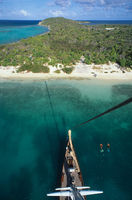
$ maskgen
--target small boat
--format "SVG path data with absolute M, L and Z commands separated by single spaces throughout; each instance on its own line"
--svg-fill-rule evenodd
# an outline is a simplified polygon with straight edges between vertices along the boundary
M 59 188 L 55 188 L 56 192 L 52 192 L 54 193 L 47 194 L 47 196 L 54 196 L 59 197 L 59 200 L 69 200 L 67 199 L 76 200 L 85 200 L 87 195 L 91 195 L 100 194 L 104 192 L 102 191 L 96 191 L 90 190 L 90 187 L 88 186 L 84 186 L 83 182 L 82 175 L 75 151 L 73 145 L 71 137 L 71 130 L 69 130 L 68 133 L 69 139 L 68 137 L 68 142 L 66 148 L 62 170 L 61 181 L 61 187 Z

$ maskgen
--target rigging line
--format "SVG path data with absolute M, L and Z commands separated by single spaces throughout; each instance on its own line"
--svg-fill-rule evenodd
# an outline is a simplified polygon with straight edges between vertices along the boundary
M 58 130 L 57 122 L 55 116 L 54 110 L 51 99 L 48 87 L 47 82 L 45 80 L 45 84 L 46 86 L 47 92 L 49 99 L 50 104 L 53 117 L 55 124 L 57 132 L 59 133 L 59 128 Z
M 106 114 L 119 108 L 128 104 L 132 102 L 132 97 L 130 98 L 115 106 L 100 114 L 90 119 L 89 120 L 79 124 L 71 128 L 74 129 L 87 123 L 100 117 Z

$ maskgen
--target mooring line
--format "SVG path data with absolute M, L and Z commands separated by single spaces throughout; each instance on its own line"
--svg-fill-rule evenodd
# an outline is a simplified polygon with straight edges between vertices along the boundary
M 100 114 L 88 120 L 73 127 L 70 129 L 76 129 L 76 128 L 85 124 L 100 117 L 106 114 L 119 108 L 128 104 L 132 102 L 132 97 L 130 98 L 115 106 Z
M 56 121 L 54 109 L 52 103 L 49 91 L 48 86 L 46 81 L 45 80 L 46 90 L 47 88 L 47 93 L 48 95 L 51 108 L 52 114 L 55 124 L 58 135 L 59 134 L 59 130 L 57 125 L 57 121 Z

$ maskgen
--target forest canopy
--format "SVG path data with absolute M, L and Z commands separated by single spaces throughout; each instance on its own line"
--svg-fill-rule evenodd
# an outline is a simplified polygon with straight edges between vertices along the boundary
M 84 62 L 88 64 L 94 63 L 97 64 L 104 64 L 109 62 L 109 61 L 117 63 L 122 67 L 132 68 L 132 26 L 128 25 L 81 25 L 80 22 L 67 19 L 59 17 L 60 18 L 49 18 L 41 22 L 40 25 L 49 26 L 49 32 L 45 34 L 40 35 L 26 39 L 23 39 L 18 42 L 10 44 L 4 45 L 0 45 L 0 66 L 21 66 L 20 71 L 28 70 L 35 72 L 49 72 L 48 65 L 57 66 L 58 63 L 62 65 L 64 69 L 63 71 L 70 73 L 70 71 L 66 66 L 73 66 L 76 62 L 80 60 L 81 56 L 85 58 Z M 114 29 L 108 30 L 105 28 L 112 28 Z

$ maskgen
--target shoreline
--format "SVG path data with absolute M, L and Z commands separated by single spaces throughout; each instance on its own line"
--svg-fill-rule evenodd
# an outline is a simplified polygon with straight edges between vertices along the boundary
M 20 66 L 15 66 L 17 67 L 11 66 L 6 66 L 8 67 L 0 66 L 0 79 L 20 80 L 40 80 L 59 79 L 78 79 L 76 80 L 83 79 L 102 80 L 117 80 L 128 81 L 132 81 L 132 70 L 127 71 L 127 70 L 120 68 L 120 66 L 119 65 L 115 63 L 111 63 L 102 65 L 96 65 L 94 64 L 88 65 L 81 62 L 79 62 L 74 65 L 74 69 L 72 73 L 70 74 L 63 73 L 61 69 L 60 69 L 60 73 L 55 73 L 56 69 L 59 69 L 53 66 L 48 66 L 50 70 L 50 72 L 48 73 L 36 73 L 28 72 L 26 71 L 17 73 L 17 69 L 18 70 Z
M 0 43 L 0 47 L 1 46 L 5 45 L 3 46 L 16 44 L 20 42 L 22 41 L 20 40 L 26 40 L 26 39 L 38 36 L 44 35 L 49 33 L 50 31 L 49 27 L 48 26 L 40 25 L 39 23 L 36 25 L 32 25 L 26 26 L 25 24 L 25 27 L 40 26 L 44 27 L 48 29 L 46 32 L 41 33 L 31 36 L 24 38 L 22 38 L 16 41 L 4 43 Z M 1 67 L 1 66 L 0 65 L 0 67 Z

